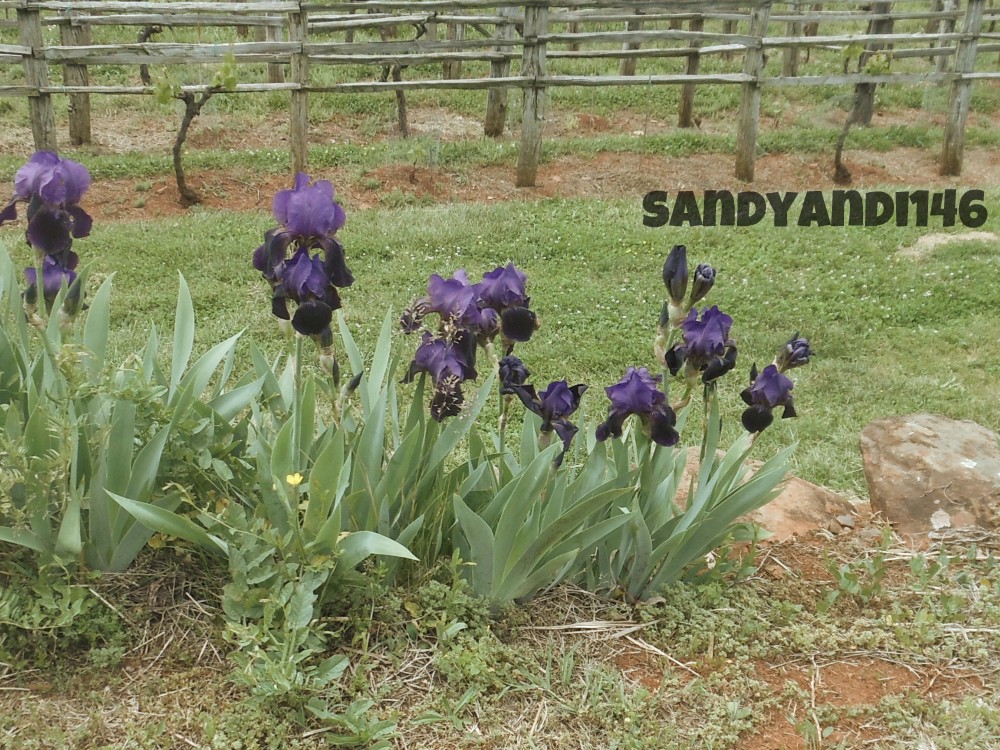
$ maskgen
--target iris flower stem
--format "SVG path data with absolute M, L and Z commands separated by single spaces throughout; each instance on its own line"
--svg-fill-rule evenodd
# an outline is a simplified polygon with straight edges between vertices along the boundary
M 509 417 L 508 411 L 512 396 L 504 394 L 501 398 L 501 410 L 498 427 L 499 431 L 499 449 L 502 457 L 506 451 L 505 438 Z
M 303 446 L 299 445 L 299 430 L 301 403 L 301 389 L 303 374 L 302 370 L 303 338 L 300 334 L 295 340 L 293 391 L 293 398 L 296 402 L 291 417 L 293 421 L 293 430 L 296 466 L 300 456 L 307 452 L 302 450 Z M 297 487 L 291 487 L 291 513 L 294 520 L 293 526 L 296 545 L 300 553 L 304 555 L 305 551 L 299 514 L 299 495 Z M 284 478 L 277 478 L 279 482 Z

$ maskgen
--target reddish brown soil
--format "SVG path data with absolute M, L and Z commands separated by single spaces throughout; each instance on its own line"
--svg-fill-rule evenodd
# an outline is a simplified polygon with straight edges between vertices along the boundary
M 755 180 L 752 184 L 740 182 L 733 175 L 733 156 L 712 154 L 668 158 L 644 154 L 602 153 L 592 158 L 562 157 L 541 165 L 535 188 L 515 188 L 513 167 L 487 166 L 467 171 L 393 164 L 379 167 L 359 176 L 357 169 L 315 170 L 313 177 L 333 180 L 341 200 L 356 208 L 398 205 L 401 200 L 416 203 L 487 202 L 503 200 L 533 200 L 550 197 L 639 198 L 651 189 L 670 191 L 718 189 L 767 191 L 780 190 L 834 189 L 830 166 L 813 155 L 768 154 L 757 160 Z M 1000 152 L 976 149 L 967 153 L 965 173 L 960 179 L 937 175 L 937 154 L 915 148 L 903 148 L 888 152 L 856 152 L 849 157 L 856 188 L 919 186 L 930 190 L 956 186 L 988 187 L 1000 183 Z M 88 210 L 101 220 L 138 220 L 184 213 L 172 175 L 152 180 L 133 179 L 103 180 L 93 185 L 88 195 Z M 201 196 L 205 207 L 267 212 L 274 192 L 289 185 L 289 176 L 255 172 L 244 166 L 220 170 L 189 170 L 188 181 Z

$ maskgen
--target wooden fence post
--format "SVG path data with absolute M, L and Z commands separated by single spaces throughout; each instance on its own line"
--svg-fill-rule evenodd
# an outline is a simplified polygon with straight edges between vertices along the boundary
M 534 187 L 540 155 L 546 100 L 545 86 L 537 84 L 537 78 L 546 76 L 547 70 L 545 41 L 539 42 L 538 37 L 547 33 L 548 9 L 547 5 L 526 5 L 523 34 L 524 44 L 522 68 L 522 78 L 536 80 L 523 94 L 523 110 L 516 179 L 516 187 Z
M 874 112 L 876 83 L 860 83 L 855 85 L 855 95 L 858 101 L 857 108 L 858 116 L 856 122 L 866 127 L 870 125 Z M 868 23 L 867 34 L 888 34 L 893 31 L 893 18 L 884 19 L 874 18 Z M 868 42 L 860 59 L 859 72 L 863 72 L 869 59 L 876 54 L 884 49 L 885 43 L 877 42 Z M 873 15 L 885 15 L 890 13 L 893 3 L 889 0 L 879 0 L 871 5 L 871 11 Z
M 948 18 L 939 20 L 938 27 L 938 31 L 942 34 L 949 34 L 954 32 L 956 24 L 955 18 Z M 935 61 L 935 72 L 947 72 L 948 55 L 938 55 Z M 958 8 L 958 4 L 957 0 L 943 0 L 941 10 L 946 11 L 953 11 Z M 947 46 L 947 42 L 942 42 L 940 46 Z
M 30 87 L 38 89 L 47 87 L 49 83 L 47 65 L 40 52 L 43 45 L 42 25 L 40 12 L 34 9 L 18 8 L 17 15 L 20 41 L 22 45 L 32 49 L 32 54 L 24 58 L 24 64 L 26 84 Z M 35 150 L 57 150 L 57 142 L 54 110 L 50 94 L 40 92 L 29 96 L 29 109 Z
M 637 57 L 624 57 L 620 60 L 619 75 L 624 76 L 634 76 L 636 71 L 637 61 Z M 640 31 L 643 27 L 643 20 L 635 19 L 626 22 L 626 31 Z M 637 42 L 626 42 L 623 46 L 623 51 L 636 50 L 640 49 L 641 44 Z M 643 12 L 637 8 L 633 10 L 637 15 Z
M 771 0 L 765 0 L 751 9 L 749 35 L 757 40 L 746 49 L 743 71 L 745 75 L 752 77 L 752 80 L 742 84 L 742 94 L 738 121 L 736 166 L 735 175 L 740 180 L 752 182 L 754 178 L 755 154 L 761 95 L 761 78 L 764 66 L 763 38 L 765 37 L 770 14 Z
M 789 46 L 784 49 L 783 56 L 782 76 L 787 77 L 796 77 L 798 73 L 800 54 L 800 48 L 796 46 Z M 790 37 L 799 37 L 803 35 L 803 23 L 800 21 L 788 21 L 786 24 L 786 35 Z M 798 15 L 799 11 L 798 6 L 799 0 L 793 0 L 788 5 L 789 15 Z
M 307 165 L 308 137 L 308 93 L 305 88 L 309 86 L 309 60 L 302 47 L 308 40 L 308 20 L 306 11 L 300 1 L 299 11 L 289 14 L 289 40 L 298 43 L 298 51 L 290 54 L 290 76 L 297 87 L 291 91 L 290 102 L 290 143 L 293 174 L 306 171 Z
M 693 126 L 693 104 L 696 88 L 694 83 L 686 83 L 682 85 L 678 114 L 678 127 L 689 128 Z M 700 54 L 698 50 L 700 43 L 693 39 L 689 46 L 692 50 L 687 59 L 685 74 L 693 76 L 698 74 L 700 63 Z M 702 32 L 704 27 L 704 18 L 693 18 L 688 25 L 691 32 Z
M 962 37 L 958 45 L 955 57 L 954 71 L 957 77 L 952 83 L 940 170 L 941 175 L 960 175 L 962 168 L 966 122 L 972 93 L 972 81 L 963 76 L 974 71 L 977 46 L 982 29 L 984 9 L 984 0 L 969 0 L 962 30 Z
M 486 113 L 484 120 L 484 134 L 489 137 L 499 137 L 503 132 L 507 118 L 508 92 L 506 86 L 488 89 Z M 496 78 L 510 76 L 510 58 L 490 62 L 490 76 Z M 515 32 L 513 21 L 497 24 L 496 37 L 499 42 L 513 39 Z M 517 11 L 514 7 L 499 7 L 498 14 L 505 18 L 513 17 Z M 504 44 L 499 44 L 492 48 L 494 52 L 506 53 L 510 52 L 510 47 Z
M 69 94 L 69 136 L 71 145 L 91 144 L 92 137 L 90 108 L 90 96 L 86 93 Z M 60 25 L 61 41 L 63 45 L 89 45 L 93 42 L 89 25 L 78 24 L 74 21 L 73 13 L 70 13 L 68 21 Z M 89 86 L 88 72 L 86 65 L 74 65 L 66 64 L 63 69 L 63 78 L 66 86 Z
M 462 64 L 461 60 L 450 60 L 443 63 L 443 67 L 442 74 L 444 79 L 457 79 L 461 78 L 462 72 Z M 466 29 L 464 23 L 448 23 L 446 26 L 446 36 L 449 41 L 460 41 L 465 39 Z

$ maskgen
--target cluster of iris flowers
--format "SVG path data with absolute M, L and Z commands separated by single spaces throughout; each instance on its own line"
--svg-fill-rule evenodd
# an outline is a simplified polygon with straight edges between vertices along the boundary
M 79 258 L 72 248 L 74 239 L 89 236 L 92 226 L 92 217 L 78 204 L 92 182 L 88 170 L 78 162 L 61 158 L 52 151 L 38 151 L 17 172 L 14 180 L 15 196 L 0 212 L 0 225 L 17 219 L 17 203 L 25 203 L 27 221 L 26 240 L 36 253 L 36 265 L 25 269 L 24 273 L 27 286 L 24 296 L 25 305 L 32 319 L 38 296 L 38 275 L 40 271 L 42 294 L 47 306 L 51 306 L 64 283 L 70 288 L 63 309 L 70 317 L 80 309 L 81 291 L 76 281 Z
M 458 414 L 464 402 L 462 383 L 477 378 L 476 363 L 478 350 L 482 348 L 495 358 L 497 338 L 506 355 L 510 356 L 516 343 L 529 341 L 538 326 L 537 316 L 530 308 L 526 275 L 511 263 L 484 274 L 481 281 L 472 284 L 464 270 L 459 270 L 448 280 L 436 274 L 430 276 L 426 295 L 414 301 L 402 316 L 401 325 L 406 334 L 422 332 L 421 342 L 415 353 L 405 380 L 411 382 L 420 372 L 430 375 L 434 388 L 431 404 L 431 414 L 437 421 Z
M 480 282 L 472 284 L 463 270 L 449 279 L 431 275 L 427 295 L 414 302 L 401 319 L 405 333 L 422 332 L 422 338 L 410 365 L 407 382 L 421 373 L 429 374 L 435 386 L 430 412 L 438 420 L 459 414 L 464 401 L 460 385 L 476 377 L 476 354 L 481 346 L 492 352 L 494 339 L 500 335 L 505 355 L 497 362 L 501 394 L 504 398 L 500 429 L 505 425 L 508 402 L 515 396 L 542 420 L 540 441 L 547 445 L 555 434 L 563 443 L 565 453 L 578 429 L 568 418 L 578 409 L 586 384 L 569 385 L 566 380 L 551 382 L 541 393 L 527 381 L 531 374 L 522 361 L 512 353 L 515 343 L 528 340 L 538 321 L 528 305 L 525 274 L 511 264 L 486 273 Z M 673 247 L 664 264 L 663 277 L 668 297 L 663 306 L 654 352 L 664 374 L 653 374 L 645 367 L 629 367 L 621 381 L 604 389 L 610 402 L 606 419 L 597 426 L 596 439 L 621 438 L 627 418 L 635 415 L 648 438 L 662 447 L 678 444 L 676 409 L 686 404 L 694 387 L 703 385 L 707 397 L 713 395 L 717 380 L 736 367 L 737 345 L 731 334 L 733 319 L 716 306 L 696 308 L 715 285 L 716 269 L 702 262 L 690 273 L 684 245 Z M 747 405 L 741 419 L 750 433 L 759 433 L 773 422 L 775 409 L 781 406 L 783 418 L 796 416 L 791 394 L 792 382 L 784 372 L 807 363 L 813 354 L 808 341 L 795 334 L 785 345 L 774 362 L 759 372 L 755 364 L 751 369 L 750 386 L 740 394 Z M 673 406 L 661 385 L 667 376 L 680 379 L 687 387 L 687 395 Z M 437 315 L 435 329 L 423 327 L 430 315 Z

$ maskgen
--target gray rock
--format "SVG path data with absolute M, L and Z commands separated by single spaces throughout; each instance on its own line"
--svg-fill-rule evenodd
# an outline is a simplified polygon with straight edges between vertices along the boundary
M 891 524 L 900 535 L 914 537 L 945 528 L 977 527 L 996 528 L 1000 525 L 1000 451 L 997 434 L 971 421 L 960 421 L 936 415 L 922 413 L 877 420 L 865 427 L 861 435 L 861 449 L 872 508 Z

